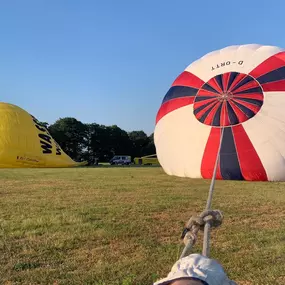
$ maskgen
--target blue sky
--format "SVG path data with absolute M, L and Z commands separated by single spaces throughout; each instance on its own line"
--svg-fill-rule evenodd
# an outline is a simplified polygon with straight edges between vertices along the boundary
M 285 1 L 245 0 L 234 1 L 190 0 L 100 0 L 8 0 L 0 2 L 0 79 L 1 101 L 15 104 L 27 110 L 40 120 L 52 123 L 60 117 L 71 116 L 86 123 L 95 122 L 107 125 L 115 124 L 126 130 L 143 130 L 149 134 L 153 132 L 156 114 L 163 98 L 173 80 L 193 61 L 213 50 L 222 48 L 229 45 L 253 43 L 273 45 L 285 47 L 285 20 L 284 16 Z

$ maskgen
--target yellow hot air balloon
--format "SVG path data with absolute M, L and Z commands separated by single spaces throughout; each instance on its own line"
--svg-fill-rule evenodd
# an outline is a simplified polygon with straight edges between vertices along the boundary
M 83 165 L 87 162 L 75 162 L 65 153 L 51 136 L 46 128 L 34 117 L 19 107 L 11 104 L 0 102 L 0 168 L 7 168 L 48 167 L 70 167 Z

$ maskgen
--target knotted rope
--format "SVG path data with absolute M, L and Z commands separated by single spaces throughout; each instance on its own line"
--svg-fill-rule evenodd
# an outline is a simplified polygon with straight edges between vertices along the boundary
M 198 216 L 192 216 L 187 223 L 185 228 L 184 229 L 182 234 L 181 237 L 184 241 L 185 245 L 185 247 L 180 257 L 181 258 L 189 254 L 189 252 L 196 242 L 198 233 L 200 230 L 203 231 L 205 230 L 205 226 L 208 222 L 211 228 L 215 228 L 221 225 L 222 224 L 223 216 L 220 210 L 205 210 Z

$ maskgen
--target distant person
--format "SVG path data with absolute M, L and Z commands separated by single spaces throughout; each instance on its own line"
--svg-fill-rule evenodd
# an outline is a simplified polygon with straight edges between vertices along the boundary
M 230 280 L 227 276 L 223 268 L 217 261 L 201 255 L 199 254 L 192 254 L 177 261 L 173 266 L 170 272 L 167 277 L 156 282 L 152 285 L 200 285 L 204 284 L 209 285 L 238 285 L 235 282 Z

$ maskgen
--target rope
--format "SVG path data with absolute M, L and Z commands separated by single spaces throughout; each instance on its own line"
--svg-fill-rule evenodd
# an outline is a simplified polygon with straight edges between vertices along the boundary
M 224 132 L 224 128 L 221 129 L 221 134 L 218 152 L 217 155 L 214 169 L 211 183 L 209 191 L 208 198 L 206 206 L 206 210 L 209 210 L 211 207 L 211 205 L 213 194 L 215 183 L 216 176 L 218 164 L 220 157 L 220 153 L 223 137 Z M 203 248 L 202 255 L 207 256 L 209 256 L 210 250 L 210 234 L 211 226 L 207 221 L 205 225 L 204 231 Z
M 210 186 L 209 191 L 206 207 L 204 211 L 197 217 L 191 217 L 188 222 L 182 233 L 181 238 L 183 238 L 185 246 L 180 257 L 181 258 L 189 254 L 190 249 L 193 247 L 197 239 L 197 235 L 200 230 L 204 231 L 203 246 L 202 255 L 209 256 L 210 250 L 210 233 L 211 227 L 214 228 L 220 226 L 222 222 L 223 218 L 221 211 L 217 210 L 210 210 L 211 206 L 214 189 L 216 176 L 220 154 L 220 153 L 224 131 L 222 127 L 220 141 L 215 163 L 213 174 Z

